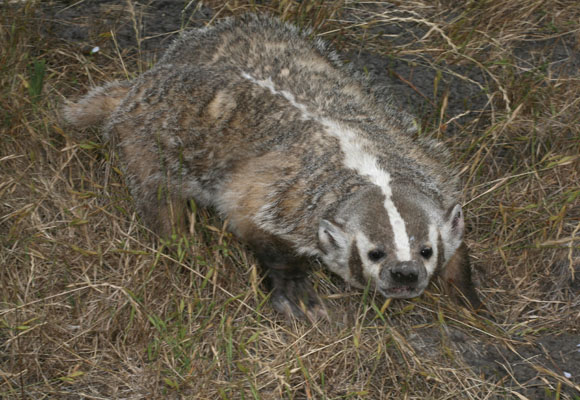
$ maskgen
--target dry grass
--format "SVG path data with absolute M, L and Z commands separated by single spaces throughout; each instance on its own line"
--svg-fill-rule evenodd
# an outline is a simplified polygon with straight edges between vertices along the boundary
M 98 140 L 98 131 L 75 133 L 58 120 L 58 110 L 65 97 L 80 95 L 91 85 L 135 75 L 149 66 L 154 55 L 145 48 L 149 42 L 171 36 L 147 36 L 144 15 L 155 10 L 130 1 L 122 6 L 102 5 L 96 14 L 54 23 L 60 16 L 49 11 L 58 6 L 24 2 L 0 7 L 0 398 L 133 398 L 446 399 L 580 399 L 580 242 L 580 7 L 576 1 L 412 1 L 395 6 L 370 2 L 297 2 L 282 0 L 261 5 L 241 0 L 182 4 L 180 26 L 185 27 L 249 10 L 272 12 L 301 25 L 309 25 L 350 57 L 373 53 L 404 67 L 379 70 L 414 94 L 423 134 L 437 136 L 448 143 L 463 168 L 465 202 L 470 228 L 468 238 L 483 296 L 495 322 L 457 308 L 434 287 L 418 300 L 385 302 L 371 293 L 351 290 L 323 269 L 314 268 L 318 287 L 334 313 L 332 323 L 290 325 L 273 312 L 262 289 L 254 260 L 225 230 L 224 224 L 205 210 L 196 210 L 189 236 L 162 244 L 140 224 L 112 150 Z M 83 52 L 80 43 L 61 39 L 66 26 L 88 29 L 87 48 L 99 43 L 99 53 Z M 477 96 L 463 101 L 464 109 L 453 103 L 463 87 L 476 88 Z M 134 48 L 119 44 L 118 26 L 133 33 Z M 199 17 L 200 10 L 211 10 L 211 16 Z

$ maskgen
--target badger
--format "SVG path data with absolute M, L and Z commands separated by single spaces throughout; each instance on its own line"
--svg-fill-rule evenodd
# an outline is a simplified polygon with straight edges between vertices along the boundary
M 301 30 L 272 16 L 251 14 L 229 18 L 209 27 L 190 31 L 177 38 L 152 69 L 133 80 L 111 83 L 93 90 L 76 102 L 67 102 L 63 114 L 68 123 L 80 128 L 101 124 L 104 137 L 116 144 L 128 183 L 142 220 L 162 236 L 185 232 L 188 202 L 214 208 L 228 223 L 228 229 L 253 250 L 263 271 L 274 309 L 290 316 L 315 319 L 329 314 L 307 277 L 311 259 L 320 260 L 328 269 L 356 288 L 371 287 L 386 298 L 411 298 L 421 295 L 433 276 L 440 274 L 452 295 L 478 308 L 480 303 L 471 280 L 468 251 L 463 241 L 464 217 L 459 200 L 457 173 L 451 168 L 450 156 L 439 142 L 418 138 L 412 119 L 393 104 L 389 97 L 346 63 L 324 41 L 314 38 L 310 30 Z

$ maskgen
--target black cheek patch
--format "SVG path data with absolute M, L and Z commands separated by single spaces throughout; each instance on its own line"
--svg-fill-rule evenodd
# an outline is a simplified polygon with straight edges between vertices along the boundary
M 442 238 L 440 233 L 438 234 L 437 247 L 437 261 L 435 270 L 434 275 L 436 275 L 440 274 L 444 266 L 444 248 Z
M 357 245 L 356 240 L 353 240 L 350 251 L 350 255 L 348 264 L 351 276 L 352 279 L 359 284 L 364 286 L 364 278 L 362 268 L 362 261 L 358 249 Z

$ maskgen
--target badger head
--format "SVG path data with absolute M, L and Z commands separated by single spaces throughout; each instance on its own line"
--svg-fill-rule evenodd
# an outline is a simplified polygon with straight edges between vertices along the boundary
M 365 287 L 369 281 L 373 287 L 386 297 L 401 298 L 411 298 L 421 294 L 436 271 L 443 269 L 454 254 L 462 242 L 464 227 L 463 213 L 460 204 L 440 205 L 410 186 L 401 186 L 394 188 L 389 199 L 378 186 L 372 186 L 358 192 L 349 199 L 344 201 L 332 215 L 320 222 L 318 231 L 319 247 L 322 254 L 321 258 L 328 268 L 356 287 Z

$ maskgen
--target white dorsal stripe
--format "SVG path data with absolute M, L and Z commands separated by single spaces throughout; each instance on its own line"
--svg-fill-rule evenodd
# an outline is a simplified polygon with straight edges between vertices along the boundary
M 269 90 L 272 94 L 281 95 L 294 107 L 300 111 L 303 119 L 316 121 L 322 124 L 326 129 L 326 133 L 338 139 L 342 150 L 345 156 L 345 166 L 354 170 L 360 174 L 369 178 L 371 182 L 381 188 L 385 197 L 384 206 L 388 214 L 393 233 L 397 257 L 399 261 L 411 261 L 410 241 L 406 231 L 405 223 L 392 199 L 392 192 L 390 184 L 390 174 L 379 166 L 378 161 L 375 156 L 364 151 L 365 140 L 352 131 L 342 126 L 337 122 L 310 112 L 305 105 L 297 102 L 293 94 L 287 91 L 276 89 L 271 78 L 264 80 L 259 80 L 244 71 L 242 77 L 260 86 Z

